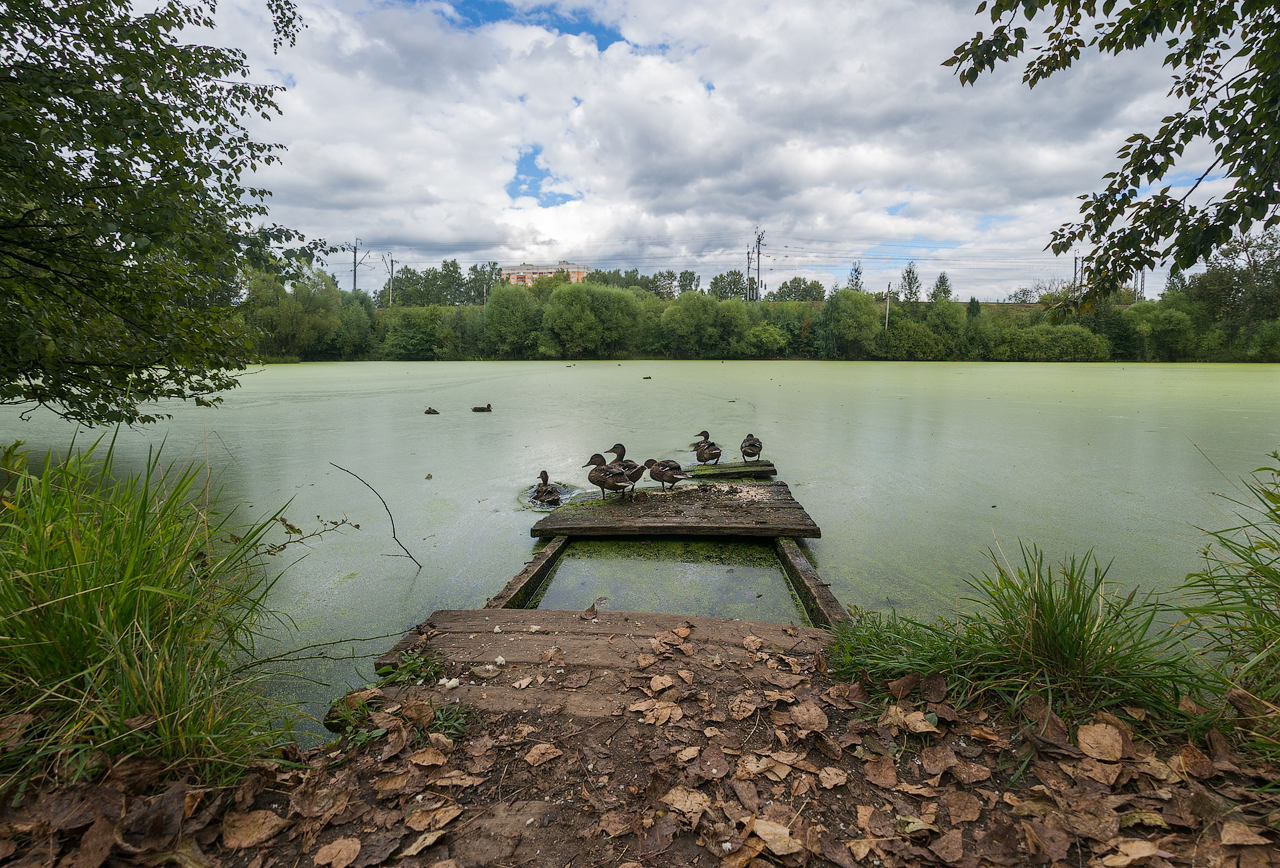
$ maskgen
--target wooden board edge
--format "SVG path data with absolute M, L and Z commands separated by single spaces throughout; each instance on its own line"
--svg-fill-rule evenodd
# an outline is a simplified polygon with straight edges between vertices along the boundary
M 528 562 L 523 570 L 509 581 L 502 591 L 486 602 L 484 609 L 521 608 L 537 593 L 568 544 L 569 536 L 557 535 Z
M 778 537 L 775 545 L 786 576 L 806 609 L 812 623 L 816 626 L 830 628 L 847 619 L 847 614 L 826 583 L 822 582 L 817 572 L 792 537 Z

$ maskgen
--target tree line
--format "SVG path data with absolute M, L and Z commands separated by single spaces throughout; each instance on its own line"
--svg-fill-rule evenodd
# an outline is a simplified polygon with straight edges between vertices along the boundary
M 374 297 L 339 289 L 333 277 L 315 268 L 290 281 L 263 271 L 248 272 L 242 309 L 260 335 L 258 350 L 264 358 L 398 360 L 652 358 L 695 359 L 767 359 L 778 358 L 1003 361 L 1280 361 L 1280 233 L 1270 232 L 1226 244 L 1199 275 L 1173 273 L 1160 300 L 1135 302 L 1123 291 L 1064 317 L 1054 312 L 1074 288 L 1037 286 L 1014 294 L 1021 304 L 957 302 L 949 276 L 942 272 L 927 289 L 913 263 L 905 268 L 896 286 L 875 295 L 864 290 L 860 265 L 855 265 L 845 286 L 828 292 L 821 282 L 796 276 L 758 302 L 746 302 L 751 284 L 740 271 L 714 277 L 705 291 L 695 273 L 592 272 L 584 282 L 572 284 L 564 274 L 540 278 L 528 287 L 499 282 L 497 265 L 472 266 L 467 274 L 452 260 L 418 273 L 405 268 Z

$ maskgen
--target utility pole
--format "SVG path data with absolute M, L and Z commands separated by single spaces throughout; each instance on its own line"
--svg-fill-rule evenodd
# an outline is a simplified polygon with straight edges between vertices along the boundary
M 387 308 L 393 307 L 394 289 L 395 263 L 393 254 L 383 255 L 384 266 L 386 265 L 390 274 L 388 289 L 388 301 Z
M 761 252 L 765 232 L 757 226 L 755 234 L 755 247 L 757 276 L 756 283 L 755 298 L 750 300 L 759 301 L 763 291 L 763 286 L 761 282 L 761 261 L 762 257 Z
M 886 303 L 885 320 L 885 330 L 887 331 L 889 319 L 889 309 L 891 297 L 891 282 L 887 283 L 885 298 Z
M 363 257 L 358 256 L 358 250 L 361 240 L 357 237 L 353 246 L 353 294 L 358 290 L 358 284 L 357 271 L 359 266 L 368 255 L 367 250 Z
M 754 293 L 751 283 L 751 272 L 753 252 L 750 246 L 747 250 L 746 284 L 744 288 L 745 300 L 750 301 L 754 300 L 752 297 Z
M 1072 280 L 1073 287 L 1078 286 L 1079 256 L 1073 256 L 1073 282 Z

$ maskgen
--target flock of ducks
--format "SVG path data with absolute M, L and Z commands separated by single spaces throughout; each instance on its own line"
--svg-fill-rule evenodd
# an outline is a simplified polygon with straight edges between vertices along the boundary
M 669 484 L 672 490 L 679 481 L 693 478 L 691 474 L 684 472 L 679 462 L 671 459 L 657 460 L 650 458 L 641 464 L 627 458 L 624 444 L 616 443 L 604 453 L 614 455 L 610 462 L 600 453 L 593 454 L 584 467 L 589 467 L 588 481 L 601 489 L 602 501 L 606 496 L 606 490 L 624 493 L 633 489 L 647 470 L 652 480 L 659 482 L 665 492 Z M 543 470 L 539 475 L 540 482 L 531 495 L 532 501 L 545 506 L 559 506 L 561 502 L 561 490 L 550 482 L 547 471 Z M 698 433 L 698 439 L 693 448 L 698 462 L 702 464 L 718 464 L 723 451 L 710 438 L 709 432 L 705 430 Z M 749 433 L 739 447 L 744 460 L 758 459 L 762 450 L 762 441 Z

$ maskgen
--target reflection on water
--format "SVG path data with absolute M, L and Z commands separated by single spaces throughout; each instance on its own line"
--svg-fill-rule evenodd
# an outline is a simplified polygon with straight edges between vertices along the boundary
M 671 613 L 787 623 L 803 623 L 803 610 L 797 606 L 771 543 L 676 540 L 580 540 L 572 543 L 561 557 L 534 606 L 546 609 L 584 609 L 598 597 L 609 597 L 608 610 Z
M 1275 366 L 631 361 L 622 363 L 343 363 L 275 366 L 246 376 L 216 411 L 175 403 L 171 422 L 122 433 L 115 451 L 122 465 L 142 466 L 148 446 L 165 441 L 166 456 L 207 461 L 228 505 L 258 517 L 278 509 L 306 530 L 317 515 L 360 523 L 362 529 L 316 541 L 276 584 L 274 602 L 292 621 L 271 634 L 284 647 L 402 632 L 438 609 L 480 606 L 522 568 L 535 549 L 528 530 L 539 514 L 518 499 L 542 470 L 597 497 L 581 467 L 591 455 L 622 441 L 632 458 L 688 458 L 688 445 L 703 428 L 736 459 L 735 445 L 750 431 L 824 534 L 809 545 L 819 572 L 842 602 L 930 616 L 955 605 L 963 576 L 985 569 L 985 548 L 1035 541 L 1052 556 L 1094 547 L 1116 581 L 1167 588 L 1197 564 L 1197 526 L 1221 526 L 1225 520 L 1206 495 L 1228 486 L 1197 446 L 1231 479 L 1256 468 L 1280 442 L 1280 369 Z M 294 683 L 286 688 L 319 710 L 342 689 L 373 675 L 368 661 L 306 660 L 298 669 L 322 684 Z M 0 408 L 0 442 L 21 438 L 37 450 L 66 447 L 73 427 L 43 410 L 25 424 L 13 408 Z M 376 488 L 394 512 L 398 535 L 425 566 L 418 572 L 391 539 L 388 517 L 374 494 L 328 462 L 348 467 Z M 392 644 L 388 637 L 337 645 L 333 656 L 376 654 Z M 582 609 L 600 594 L 585 588 L 565 606 Z M 776 596 L 779 621 L 792 617 L 780 590 Z

